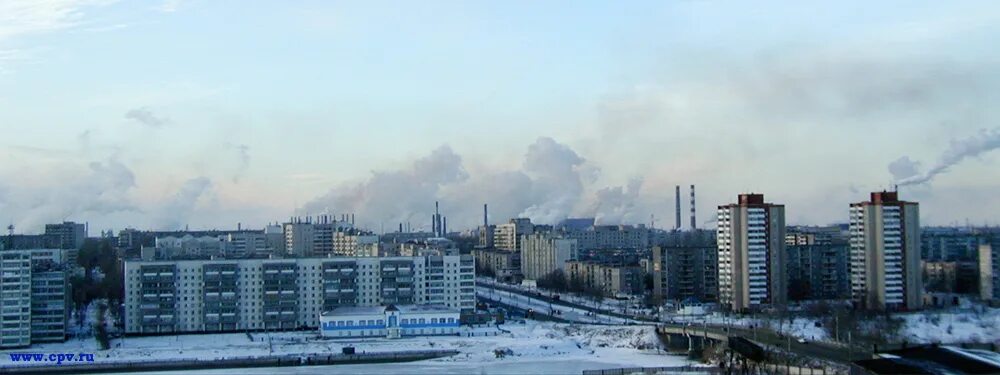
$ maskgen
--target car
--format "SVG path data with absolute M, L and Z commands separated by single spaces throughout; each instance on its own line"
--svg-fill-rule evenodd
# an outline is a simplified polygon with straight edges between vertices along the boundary
M 805 339 L 803 338 L 800 338 L 796 339 L 796 341 L 801 344 L 806 344 L 809 342 Z

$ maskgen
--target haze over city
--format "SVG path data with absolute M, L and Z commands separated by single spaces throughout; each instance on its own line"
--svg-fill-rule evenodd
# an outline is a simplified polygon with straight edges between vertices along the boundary
M 355 213 L 359 226 L 378 231 L 405 222 L 428 231 L 434 201 L 440 201 L 451 228 L 464 229 L 481 223 L 481 204 L 490 203 L 491 222 L 523 215 L 542 225 L 575 216 L 593 216 L 602 224 L 654 222 L 657 227 L 672 228 L 674 186 L 698 185 L 698 223 L 714 227 L 715 206 L 733 201 L 738 193 L 757 192 L 786 205 L 788 224 L 824 224 L 847 221 L 848 204 L 898 184 L 902 198 L 920 202 L 921 224 L 991 224 L 1000 208 L 996 147 L 1000 147 L 999 70 L 1000 6 L 993 2 L 732 3 L 697 1 L 605 3 L 593 2 L 337 2 L 257 3 L 252 7 L 205 1 L 146 2 L 41 0 L 0 2 L 0 220 L 22 232 L 40 232 L 45 223 L 71 220 L 90 223 L 92 232 L 129 226 L 154 229 L 257 227 L 295 215 Z

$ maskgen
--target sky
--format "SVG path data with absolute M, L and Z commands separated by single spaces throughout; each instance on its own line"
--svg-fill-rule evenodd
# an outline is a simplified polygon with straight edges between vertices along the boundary
M 600 224 L 643 223 L 673 228 L 674 185 L 682 185 L 684 224 L 687 228 L 689 184 L 697 185 L 697 225 L 712 228 L 715 206 L 734 202 L 738 193 L 761 192 L 768 201 L 785 204 L 788 224 L 819 225 L 846 221 L 849 203 L 867 199 L 869 192 L 898 186 L 902 198 L 920 202 L 923 225 L 1000 225 L 1000 105 L 1000 3 L 985 1 L 726 2 L 705 0 L 604 2 L 574 1 L 462 1 L 384 2 L 298 1 L 246 2 L 226 1 L 0 0 L 0 221 L 23 233 L 40 232 L 44 223 L 70 220 L 89 223 L 92 235 L 101 230 L 259 227 L 297 215 L 356 213 L 357 224 L 376 231 L 393 231 L 401 221 L 428 231 L 436 199 L 454 231 L 482 223 L 482 204 L 489 203 L 491 224 L 521 215 L 546 224 L 568 217 L 595 216 Z

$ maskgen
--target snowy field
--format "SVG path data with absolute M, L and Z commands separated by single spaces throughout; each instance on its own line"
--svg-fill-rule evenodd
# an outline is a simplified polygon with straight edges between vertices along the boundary
M 358 352 L 381 352 L 430 349 L 452 349 L 461 352 L 456 356 L 405 364 L 323 366 L 319 368 L 281 368 L 294 373 L 397 373 L 404 367 L 406 372 L 453 373 L 579 373 L 583 370 L 625 367 L 654 367 L 695 365 L 684 357 L 664 354 L 652 326 L 602 326 L 547 323 L 528 320 L 526 324 L 505 324 L 500 327 L 510 332 L 488 337 L 425 337 L 397 339 L 320 340 L 315 332 L 287 332 L 268 335 L 253 333 L 254 341 L 242 334 L 187 335 L 133 338 L 113 341 L 111 350 L 97 351 L 95 340 L 73 340 L 66 343 L 41 345 L 31 348 L 32 352 L 93 352 L 98 362 L 186 359 L 209 359 L 275 354 L 340 353 L 343 346 L 354 346 Z M 274 369 L 241 369 L 240 373 L 257 374 L 273 373 Z M 232 370 L 209 370 L 204 373 L 232 373 Z M 508 353 L 504 358 L 496 358 L 496 350 Z M 0 367 L 11 365 L 0 360 Z
M 623 319 L 619 317 L 601 314 L 596 314 L 592 315 L 589 311 L 557 304 L 550 304 L 549 302 L 526 296 L 497 290 L 495 291 L 485 287 L 477 287 L 477 296 L 481 299 L 491 300 L 524 309 L 530 309 L 547 315 L 551 309 L 560 313 L 556 317 L 570 321 L 587 323 L 610 324 L 643 323 L 632 319 Z

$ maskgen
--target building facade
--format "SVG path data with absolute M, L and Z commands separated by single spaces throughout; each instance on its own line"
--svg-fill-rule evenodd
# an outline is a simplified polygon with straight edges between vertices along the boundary
M 897 192 L 872 192 L 870 201 L 855 203 L 850 205 L 851 288 L 853 301 L 862 308 L 881 310 L 912 310 L 921 308 L 923 288 L 921 275 L 919 209 L 917 203 L 898 200 Z
M 557 228 L 557 232 L 564 238 L 577 240 L 580 250 L 585 251 L 597 249 L 648 249 L 650 242 L 650 231 L 643 225 L 593 225 L 582 229 L 577 229 L 571 226 L 564 226 Z
M 523 247 L 521 251 L 521 269 L 523 277 L 530 280 L 537 280 L 558 269 L 565 272 L 565 265 L 567 261 L 578 259 L 578 246 L 576 240 L 557 237 L 550 233 L 536 233 L 522 237 Z
M 63 254 L 71 249 L 37 249 L 35 250 L 10 250 L 0 251 L 0 307 L 0 348 L 25 347 L 33 343 L 65 341 L 70 308 L 68 279 L 63 262 Z
M 718 248 L 713 246 L 655 246 L 652 252 L 653 295 L 655 303 L 660 304 L 669 301 L 683 301 L 714 302 L 718 300 Z
M 63 249 L 80 249 L 83 245 L 87 237 L 86 225 L 81 223 L 67 222 L 45 225 L 45 234 L 59 237 Z
M 990 241 L 980 245 L 978 249 L 979 283 L 979 291 L 981 299 L 992 303 L 1000 302 L 1000 241 Z
M 497 225 L 494 231 L 494 238 L 493 243 L 495 248 L 499 249 L 515 251 L 520 251 L 522 243 L 523 236 L 534 234 L 534 226 L 528 218 L 512 218 L 508 223 Z
M 590 261 L 567 261 L 566 266 L 566 273 L 567 283 L 571 289 L 599 291 L 604 297 L 641 295 L 643 291 L 642 282 L 642 269 L 637 265 L 607 264 Z
M 457 256 L 403 257 L 339 257 L 317 258 L 161 261 L 127 261 L 125 265 L 125 318 L 126 332 L 130 334 L 173 332 L 222 332 L 252 330 L 282 330 L 303 327 L 318 327 L 320 313 L 339 307 L 359 307 L 395 304 L 438 304 L 461 310 L 472 310 L 475 306 L 475 264 L 472 255 Z
M 460 310 L 441 305 L 389 305 L 382 307 L 339 307 L 324 313 L 320 316 L 320 333 L 322 337 L 341 338 L 384 337 L 389 338 L 396 338 L 418 336 L 445 335 L 458 335 L 460 328 Z
M 480 274 L 491 275 L 501 282 L 519 283 L 523 277 L 521 270 L 521 252 L 495 249 L 474 249 L 472 253 L 476 260 L 476 264 Z
M 720 305 L 735 311 L 785 304 L 787 300 L 787 292 L 785 266 L 785 229 L 784 206 L 765 202 L 762 194 L 740 194 L 738 203 L 718 207 L 718 219 L 717 238 Z
M 827 300 L 848 299 L 850 295 L 850 256 L 849 247 L 845 245 L 814 245 L 793 245 L 787 246 L 787 256 L 788 294 L 789 300 L 801 301 L 806 300 Z

